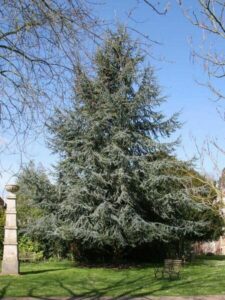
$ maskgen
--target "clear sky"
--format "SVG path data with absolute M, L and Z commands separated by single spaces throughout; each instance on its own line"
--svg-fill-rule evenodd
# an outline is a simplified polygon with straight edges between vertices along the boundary
M 224 104 L 213 101 L 212 95 L 207 88 L 200 86 L 197 82 L 205 82 L 207 78 L 202 67 L 199 63 L 193 61 L 191 54 L 191 50 L 190 39 L 194 45 L 200 49 L 203 33 L 192 25 L 184 16 L 181 10 L 177 5 L 175 0 L 171 0 L 172 5 L 168 13 L 164 16 L 160 16 L 156 14 L 146 5 L 135 0 L 109 0 L 100 5 L 96 6 L 96 13 L 101 18 L 114 22 L 124 22 L 126 25 L 147 35 L 153 40 L 160 41 L 161 45 L 154 44 L 148 49 L 156 59 L 148 58 L 149 62 L 155 67 L 158 81 L 162 88 L 163 93 L 167 96 L 168 102 L 161 108 L 168 115 L 181 110 L 180 121 L 184 123 L 183 127 L 177 133 L 181 138 L 181 144 L 177 151 L 178 157 L 183 159 L 192 158 L 195 154 L 199 156 L 195 143 L 201 149 L 206 139 L 212 139 L 217 141 L 221 148 L 225 149 L 225 122 L 217 111 L 224 113 Z M 30 144 L 27 149 L 26 153 L 30 155 L 23 156 L 23 162 L 27 162 L 30 158 L 43 165 L 50 170 L 57 158 L 46 147 L 43 139 L 40 135 L 40 138 Z M 196 163 L 196 167 L 201 169 L 201 163 L 204 157 L 204 170 L 214 176 L 219 176 L 213 165 L 215 163 L 220 170 L 225 166 L 225 155 L 212 148 L 210 151 L 211 158 L 206 154 L 201 153 L 200 158 Z M 0 188 L 2 189 L 5 183 L 10 180 L 12 174 L 17 172 L 19 168 L 21 157 L 14 155 L 6 155 L 2 156 L 3 166 L 6 170 L 0 179 Z M 196 0 L 189 0 L 187 4 L 191 7 L 196 4 Z M 129 11 L 133 13 L 128 17 Z M 222 87 L 223 82 L 219 83 Z

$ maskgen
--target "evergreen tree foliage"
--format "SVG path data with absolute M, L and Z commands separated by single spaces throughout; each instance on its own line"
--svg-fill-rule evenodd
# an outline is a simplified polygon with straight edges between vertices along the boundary
M 194 195 L 202 192 L 202 187 L 193 187 L 191 177 L 179 171 L 190 167 L 185 163 L 179 161 L 172 155 L 177 142 L 168 142 L 168 138 L 180 127 L 177 113 L 168 119 L 161 111 L 160 107 L 165 100 L 155 77 L 153 67 L 144 67 L 144 56 L 140 50 L 137 42 L 133 41 L 123 27 L 119 27 L 116 32 L 109 31 L 103 44 L 97 51 L 95 57 L 95 71 L 88 73 L 81 64 L 77 64 L 75 71 L 75 89 L 74 106 L 67 110 L 57 110 L 49 125 L 52 136 L 50 143 L 51 149 L 60 154 L 61 160 L 58 166 L 59 186 L 61 190 L 61 200 L 54 214 L 55 218 L 54 231 L 63 239 L 72 242 L 82 255 L 87 251 L 106 253 L 112 257 L 117 257 L 127 249 L 135 248 L 141 245 L 159 242 L 167 243 L 184 238 L 197 238 L 203 236 L 204 228 L 208 224 L 206 220 L 199 220 L 194 217 L 209 209 L 202 201 L 194 201 Z
M 40 206 L 43 201 L 48 197 L 49 191 L 48 186 L 47 188 L 45 184 L 50 185 L 50 183 L 44 170 L 42 167 L 36 168 L 34 163 L 32 160 L 28 165 L 23 168 L 19 175 L 17 179 L 17 184 L 21 187 L 17 195 L 17 199 L 18 223 L 20 229 L 25 228 L 35 220 L 42 216 L 43 212 Z
M 23 250 L 32 248 L 37 249 L 38 244 L 41 250 L 44 251 L 45 257 L 54 256 L 61 256 L 65 251 L 63 243 L 55 236 L 52 233 L 51 227 L 53 214 L 58 204 L 58 194 L 56 186 L 50 181 L 43 166 L 36 167 L 32 160 L 28 165 L 24 167 L 18 178 L 17 183 L 20 187 L 17 197 L 18 199 L 17 204 L 19 235 L 19 245 L 22 245 Z M 33 242 L 32 247 L 31 246 L 32 240 Z
M 184 170 L 185 174 L 189 176 L 192 180 L 192 184 L 198 192 L 193 194 L 193 199 L 198 202 L 203 202 L 209 207 L 203 211 L 195 213 L 192 217 L 197 220 L 201 220 L 207 222 L 207 226 L 205 226 L 204 231 L 201 237 L 197 237 L 197 240 L 201 240 L 205 241 L 216 240 L 224 234 L 224 227 L 225 225 L 224 220 L 224 216 L 222 212 L 224 205 L 221 193 L 220 187 L 218 188 L 217 182 L 200 174 L 193 169 L 188 168 Z

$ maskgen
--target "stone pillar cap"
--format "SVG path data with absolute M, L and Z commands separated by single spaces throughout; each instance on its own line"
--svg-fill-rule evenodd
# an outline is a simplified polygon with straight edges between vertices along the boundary
M 6 190 L 11 193 L 15 193 L 19 190 L 19 186 L 15 184 L 7 184 L 5 187 Z

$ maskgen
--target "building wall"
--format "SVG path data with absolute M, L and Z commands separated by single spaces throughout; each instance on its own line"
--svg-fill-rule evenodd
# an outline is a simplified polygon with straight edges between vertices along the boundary
M 210 242 L 199 242 L 194 244 L 193 247 L 195 253 L 198 254 L 206 254 L 211 253 L 219 255 L 225 255 L 225 236 L 221 236 L 219 240 Z

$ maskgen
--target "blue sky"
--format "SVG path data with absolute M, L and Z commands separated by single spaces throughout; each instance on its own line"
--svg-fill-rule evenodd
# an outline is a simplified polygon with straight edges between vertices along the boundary
M 213 139 L 217 141 L 221 148 L 225 149 L 225 124 L 217 111 L 224 112 L 224 106 L 222 102 L 220 103 L 213 101 L 213 96 L 208 89 L 199 85 L 196 81 L 205 82 L 207 78 L 201 65 L 196 62 L 194 64 L 191 54 L 191 39 L 195 47 L 200 49 L 203 33 L 198 29 L 192 26 L 182 13 L 175 0 L 171 1 L 172 5 L 166 16 L 160 16 L 154 13 L 148 6 L 143 3 L 137 4 L 136 0 L 109 0 L 95 8 L 97 14 L 102 18 L 116 22 L 123 22 L 127 25 L 149 36 L 151 39 L 159 41 L 162 45 L 153 45 L 148 49 L 156 59 L 148 57 L 148 61 L 155 67 L 158 81 L 162 88 L 163 94 L 167 96 L 167 102 L 161 109 L 168 115 L 181 110 L 180 121 L 184 124 L 174 137 L 181 136 L 181 144 L 177 151 L 178 158 L 189 159 L 197 153 L 195 141 L 200 149 L 206 139 Z M 56 162 L 57 158 L 47 148 L 41 134 L 39 139 L 35 140 L 27 147 L 26 156 L 23 156 L 23 162 L 33 159 L 38 163 L 42 163 L 47 169 L 51 170 L 51 166 Z M 3 166 L 6 170 L 0 179 L 0 188 L 3 189 L 4 184 L 11 180 L 11 176 L 18 171 L 21 159 L 18 155 L 6 155 L 2 156 Z M 221 170 L 225 165 L 225 155 L 212 148 L 210 155 L 213 159 L 205 154 L 204 163 L 204 171 L 214 176 L 218 176 L 218 172 L 213 167 L 212 159 Z M 128 11 L 135 7 L 132 16 L 137 22 L 132 21 L 128 16 Z M 190 7 L 196 4 L 196 0 L 191 0 L 187 2 Z M 196 167 L 202 170 L 201 165 L 201 160 L 196 162 Z M 218 84 L 222 87 L 223 81 Z

